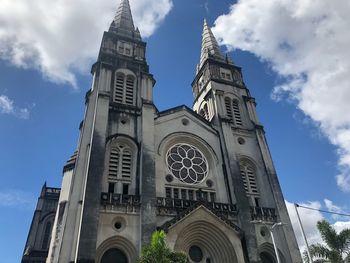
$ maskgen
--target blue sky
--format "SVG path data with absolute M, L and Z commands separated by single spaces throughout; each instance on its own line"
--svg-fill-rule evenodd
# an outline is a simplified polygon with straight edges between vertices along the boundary
M 273 1 L 244 0 L 230 8 L 234 0 L 178 0 L 146 1 L 130 0 L 135 22 L 147 44 L 147 60 L 157 82 L 154 92 L 156 106 L 162 110 L 182 104 L 192 105 L 191 83 L 195 75 L 195 67 L 199 60 L 203 18 L 206 17 L 215 34 L 222 44 L 223 53 L 230 49 L 229 54 L 237 65 L 242 67 L 246 84 L 257 101 L 257 110 L 265 131 L 286 201 L 302 203 L 318 208 L 349 212 L 349 146 L 348 138 L 350 123 L 347 105 L 342 105 L 342 100 L 350 98 L 348 91 L 349 81 L 342 74 L 349 73 L 349 52 L 344 48 L 350 43 L 350 39 L 339 36 L 344 23 L 341 10 L 350 10 L 350 5 L 343 6 L 338 2 L 330 8 L 322 4 L 311 7 L 301 1 L 284 1 L 284 6 Z M 91 81 L 89 70 L 96 57 L 103 30 L 107 30 L 118 1 L 103 0 L 94 2 L 83 0 L 76 1 L 86 4 L 82 13 L 78 2 L 69 7 L 61 0 L 51 6 L 43 0 L 30 7 L 25 0 L 18 1 L 20 8 L 4 0 L 0 0 L 0 5 L 5 7 L 0 13 L 4 22 L 0 24 L 0 162 L 2 183 L 0 187 L 1 228 L 0 249 L 3 263 L 19 262 L 25 242 L 38 195 L 44 182 L 50 186 L 59 187 L 61 183 L 62 167 L 76 147 L 78 136 L 78 126 L 83 117 L 85 92 L 89 89 Z M 307 231 L 314 242 L 319 240 L 313 224 L 324 216 L 316 212 L 302 211 Z M 40 20 L 35 12 L 49 8 L 67 11 L 56 15 L 49 10 Z M 324 32 L 331 32 L 336 41 L 313 42 L 327 36 Z M 339 218 L 329 218 L 335 224 L 349 219 Z M 322 58 L 319 63 L 314 63 L 315 58 Z M 329 82 L 337 83 L 330 89 Z M 331 71 L 329 77 L 324 72 Z M 297 26 L 298 34 L 293 30 Z M 331 65 L 330 70 L 324 65 Z

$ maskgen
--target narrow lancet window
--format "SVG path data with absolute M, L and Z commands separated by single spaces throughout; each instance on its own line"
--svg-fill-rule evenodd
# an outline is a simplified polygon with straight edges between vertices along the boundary
M 113 100 L 114 102 L 127 104 L 129 105 L 133 105 L 134 103 L 134 92 L 135 80 L 134 76 L 130 75 L 127 75 L 127 76 L 122 73 L 117 73 L 115 79 L 115 84 Z
M 130 149 L 122 145 L 117 145 L 119 146 L 115 146 L 111 147 L 109 162 L 109 178 L 115 179 L 120 178 L 130 178 L 131 176 L 132 160 L 132 153 Z
M 235 125 L 242 126 L 242 120 L 240 112 L 239 104 L 237 100 L 233 100 L 232 103 L 233 112 Z
M 248 160 L 244 160 L 246 159 L 240 161 L 240 170 L 242 179 L 246 193 L 250 195 L 251 194 L 255 195 L 259 194 L 257 185 L 256 180 L 256 170 L 254 165 Z
M 237 126 L 242 126 L 243 124 L 240 109 L 238 100 L 232 100 L 226 96 L 225 101 L 226 115 L 230 122 Z

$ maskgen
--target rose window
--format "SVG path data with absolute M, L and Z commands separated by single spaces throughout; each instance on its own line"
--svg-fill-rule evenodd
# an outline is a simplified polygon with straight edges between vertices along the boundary
M 177 144 L 168 150 L 166 157 L 167 166 L 172 175 L 179 179 L 180 181 L 191 184 L 199 184 L 204 180 L 208 173 L 208 164 L 206 159 L 202 153 L 195 147 L 191 145 L 180 143 L 182 144 Z

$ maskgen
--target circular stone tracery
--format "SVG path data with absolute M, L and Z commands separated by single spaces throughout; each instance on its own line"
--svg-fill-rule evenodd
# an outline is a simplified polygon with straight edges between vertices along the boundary
M 206 159 L 202 153 L 195 147 L 188 144 L 180 143 L 171 147 L 168 151 L 166 156 L 166 160 L 169 171 L 177 178 L 181 181 L 190 184 L 198 184 L 202 182 L 206 177 L 208 173 L 208 164 Z

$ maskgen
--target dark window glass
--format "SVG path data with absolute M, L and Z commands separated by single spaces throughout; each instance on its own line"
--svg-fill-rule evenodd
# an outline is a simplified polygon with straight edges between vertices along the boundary
M 123 184 L 123 193 L 124 195 L 128 195 L 129 189 L 129 185 L 127 184 Z
M 186 190 L 185 189 L 181 189 L 181 198 L 185 200 L 186 198 L 187 200 L 186 194 Z
M 164 190 L 166 190 L 166 198 L 171 198 L 171 188 L 168 187 Z
M 189 190 L 188 192 L 189 196 L 189 200 L 193 200 L 194 198 L 194 191 L 193 190 Z
M 108 193 L 114 193 L 115 185 L 115 183 L 109 183 L 108 186 Z
M 203 199 L 207 201 L 208 201 L 208 192 L 203 192 L 202 195 L 203 195 Z
M 201 192 L 200 191 L 196 191 L 196 200 L 200 200 L 201 198 Z
M 178 188 L 174 188 L 173 191 L 175 200 L 176 199 L 180 198 L 179 197 L 179 189 Z
M 259 198 L 255 198 L 255 205 L 256 207 L 260 207 L 259 200 Z
M 211 192 L 210 195 L 210 200 L 211 202 L 215 202 L 216 197 L 215 193 Z

